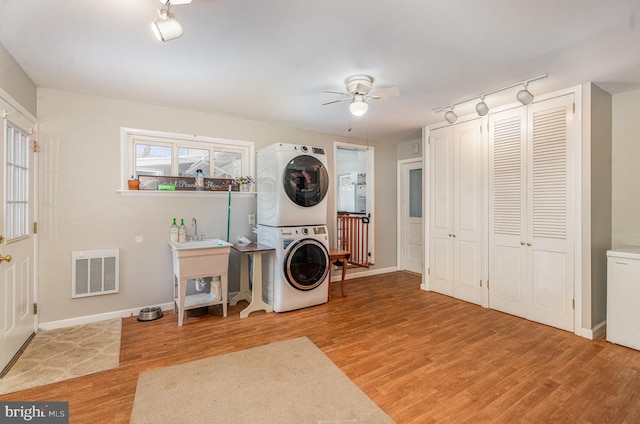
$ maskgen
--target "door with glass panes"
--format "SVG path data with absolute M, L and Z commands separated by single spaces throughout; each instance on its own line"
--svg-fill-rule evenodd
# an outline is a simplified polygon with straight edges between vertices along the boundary
M 20 111 L 0 97 L 0 109 L 2 124 L 0 159 L 2 166 L 2 186 L 0 197 L 1 206 L 0 211 L 0 370 L 5 370 L 20 349 L 36 330 L 37 326 L 35 311 L 35 235 L 33 231 L 35 216 L 35 157 L 34 152 L 37 148 L 35 137 L 31 137 L 36 120 L 25 111 Z

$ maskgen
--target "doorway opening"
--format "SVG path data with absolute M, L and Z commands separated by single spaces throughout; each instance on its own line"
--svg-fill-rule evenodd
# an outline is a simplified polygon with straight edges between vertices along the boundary
M 374 166 L 374 148 L 370 146 L 357 145 L 345 143 L 334 142 L 335 196 L 335 208 L 333 215 L 335 224 L 334 241 L 335 247 L 352 252 L 349 262 L 354 265 L 367 267 L 374 263 Z M 348 224 L 350 231 L 344 231 Z

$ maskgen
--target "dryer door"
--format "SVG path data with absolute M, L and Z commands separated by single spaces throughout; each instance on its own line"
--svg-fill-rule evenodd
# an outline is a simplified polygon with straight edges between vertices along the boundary
M 306 291 L 314 289 L 324 282 L 329 270 L 330 260 L 328 252 L 325 246 L 317 240 L 311 239 L 301 239 L 294 243 L 288 250 L 283 264 L 284 270 L 284 274 L 289 284 L 293 287 L 299 290 Z
M 329 181 L 328 173 L 325 166 L 315 157 L 308 155 L 300 155 L 292 159 L 286 166 L 283 173 L 283 187 L 289 199 L 297 205 L 304 207 L 311 207 L 316 205 L 322 201 L 327 193 Z

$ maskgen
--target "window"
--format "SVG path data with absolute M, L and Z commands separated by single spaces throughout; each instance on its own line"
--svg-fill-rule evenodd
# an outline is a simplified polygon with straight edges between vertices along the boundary
M 6 127 L 6 158 L 5 215 L 5 221 L 6 240 L 12 240 L 29 235 L 28 223 L 30 218 L 29 213 L 29 138 L 26 133 L 14 127 L 12 123 L 7 122 Z
M 235 178 L 241 176 L 251 175 L 254 167 L 254 143 L 243 141 L 177 134 L 122 128 L 123 158 L 123 187 L 126 187 L 126 180 L 132 176 L 136 178 L 141 175 L 168 176 L 193 176 L 198 169 L 202 170 L 206 178 Z

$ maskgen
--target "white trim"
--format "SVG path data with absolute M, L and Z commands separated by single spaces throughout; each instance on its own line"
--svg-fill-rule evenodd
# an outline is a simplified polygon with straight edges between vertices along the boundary
M 334 177 L 337 177 L 337 150 L 340 148 L 367 152 L 371 155 L 368 161 L 367 173 L 372 175 L 367 175 L 367 197 L 368 213 L 370 213 L 372 218 L 369 225 L 369 249 L 370 256 L 369 260 L 371 264 L 375 264 L 375 244 L 376 240 L 375 235 L 375 223 L 377 218 L 375 212 L 375 149 L 373 146 L 359 145 L 350 143 L 338 142 L 334 142 L 333 151 L 333 169 Z M 331 217 L 333 224 L 333 239 L 338 241 L 337 226 L 335 224 L 337 221 L 338 189 L 334 188 L 334 206 L 331 212 Z
M 606 320 L 599 323 L 591 329 L 586 328 L 582 328 L 580 332 L 576 332 L 576 334 L 587 339 L 594 340 L 602 336 L 606 331 Z
M 45 330 L 49 330 L 96 322 L 118 318 L 125 318 L 132 317 L 139 314 L 140 310 L 149 306 L 142 306 L 144 307 L 133 308 L 117 311 L 108 312 L 99 314 L 83 316 L 44 323 L 40 323 L 39 328 Z M 164 304 L 158 305 L 163 311 L 168 310 L 174 310 L 174 302 Z
M 208 136 L 193 135 L 151 130 L 139 129 L 126 127 L 120 127 L 121 147 L 121 178 L 120 190 L 125 191 L 128 186 L 127 181 L 130 175 L 132 175 L 135 164 L 130 163 L 129 158 L 133 158 L 133 152 L 129 140 L 129 136 L 144 136 L 160 138 L 176 141 L 177 140 L 188 142 L 208 143 L 231 147 L 235 146 L 241 149 L 247 149 L 248 153 L 247 157 L 243 157 L 243 161 L 247 161 L 246 175 L 255 175 L 255 143 L 248 141 L 212 137 Z
M 364 277 L 377 275 L 389 273 L 398 271 L 398 267 L 386 267 L 388 268 L 373 269 L 369 268 L 368 270 L 360 272 L 348 274 L 345 277 L 345 281 L 348 280 Z M 336 282 L 341 281 L 341 276 L 335 275 L 336 280 L 332 277 L 331 282 Z

